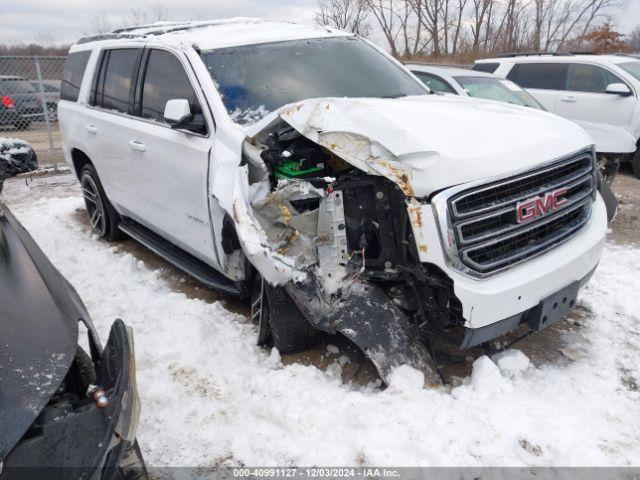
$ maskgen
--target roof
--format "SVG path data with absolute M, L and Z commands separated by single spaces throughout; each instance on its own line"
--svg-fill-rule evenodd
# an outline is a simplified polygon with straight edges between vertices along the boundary
M 236 18 L 202 21 L 176 22 L 159 22 L 152 24 L 114 30 L 108 34 L 82 38 L 76 44 L 84 44 L 101 41 L 132 39 L 140 39 L 153 40 L 158 43 L 177 46 L 186 44 L 193 45 L 202 50 L 221 48 L 234 46 L 267 43 L 290 40 L 342 36 L 353 36 L 353 34 L 328 27 L 303 25 L 290 22 L 269 21 L 258 18 L 237 17 Z
M 567 53 L 527 53 L 525 54 L 506 54 L 499 57 L 476 60 L 475 63 L 484 63 L 517 62 L 548 62 L 552 63 L 556 62 L 579 61 L 593 63 L 621 63 L 625 61 L 630 61 L 634 59 L 633 55 L 613 54 Z
M 468 69 L 451 67 L 444 65 L 439 65 L 409 64 L 405 64 L 406 67 L 412 71 L 416 71 L 443 75 L 447 75 L 451 77 L 463 76 L 468 77 L 476 77 L 497 78 L 496 76 L 485 72 L 481 72 Z

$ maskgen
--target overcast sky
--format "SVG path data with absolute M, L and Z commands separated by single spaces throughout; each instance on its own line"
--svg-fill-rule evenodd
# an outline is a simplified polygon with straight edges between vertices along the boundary
M 130 13 L 131 9 L 147 9 L 154 1 L 128 0 L 0 0 L 2 12 L 0 26 L 0 43 L 41 41 L 58 44 L 71 43 L 79 37 L 92 31 L 97 15 L 106 16 L 115 27 Z M 313 21 L 313 11 L 317 4 L 317 0 L 162 0 L 161 4 L 169 13 L 172 20 L 222 18 L 236 16 L 250 16 L 309 23 Z M 615 21 L 619 30 L 626 33 L 640 23 L 640 0 L 628 0 L 627 6 Z

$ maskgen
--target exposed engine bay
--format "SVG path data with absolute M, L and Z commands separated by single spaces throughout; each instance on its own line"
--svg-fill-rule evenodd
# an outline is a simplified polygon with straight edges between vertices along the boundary
M 413 199 L 409 199 L 398 184 L 382 176 L 368 174 L 348 163 L 329 149 L 315 143 L 290 126 L 282 119 L 245 144 L 243 154 L 248 170 L 253 215 L 266 235 L 268 246 L 279 255 L 286 257 L 294 268 L 306 274 L 283 286 L 308 321 L 318 329 L 331 333 L 341 332 L 357 344 L 368 354 L 384 378 L 394 366 L 407 363 L 421 369 L 432 384 L 439 381 L 429 354 L 429 334 L 463 324 L 462 309 L 453 292 L 453 281 L 437 267 L 420 263 L 409 215 Z

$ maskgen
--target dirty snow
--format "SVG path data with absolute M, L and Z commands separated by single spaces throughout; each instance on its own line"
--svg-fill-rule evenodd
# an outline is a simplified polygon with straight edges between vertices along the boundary
M 143 411 L 138 436 L 146 460 L 151 466 L 278 465 L 377 465 L 382 466 L 507 465 L 638 465 L 640 461 L 640 354 L 640 250 L 609 245 L 594 279 L 580 297 L 583 305 L 591 311 L 583 328 L 572 334 L 572 350 L 584 353 L 571 362 L 536 367 L 514 351 L 493 359 L 482 357 L 475 361 L 472 375 L 455 389 L 423 390 L 419 373 L 406 366 L 395 370 L 388 389 L 344 385 L 340 380 L 340 362 L 325 372 L 309 366 L 283 365 L 277 351 L 269 352 L 255 346 L 256 329 L 243 317 L 227 311 L 223 302 L 207 303 L 173 291 L 158 271 L 152 271 L 134 257 L 93 237 L 75 212 L 83 207 L 81 198 L 27 199 L 11 208 L 82 296 L 104 341 L 112 321 L 118 316 L 135 329 L 138 383 Z

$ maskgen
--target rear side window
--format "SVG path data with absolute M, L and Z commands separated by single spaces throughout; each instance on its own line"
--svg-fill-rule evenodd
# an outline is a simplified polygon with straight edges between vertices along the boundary
M 92 104 L 106 109 L 119 111 L 125 113 L 132 113 L 131 102 L 133 79 L 136 74 L 139 61 L 141 54 L 141 49 L 112 49 L 104 52 L 102 57 L 101 66 L 96 79 L 94 96 Z
M 565 90 L 567 70 L 567 64 L 555 63 L 521 63 L 513 66 L 507 77 L 510 80 L 524 88 L 555 90 Z
M 60 97 L 62 100 L 77 101 L 81 84 L 91 51 L 83 51 L 69 54 L 64 64 L 63 77 L 60 90 Z M 52 91 L 48 85 L 44 85 L 45 91 Z
M 0 89 L 3 94 L 12 94 L 18 96 L 22 94 L 27 94 L 36 93 L 32 85 L 27 81 L 23 79 L 17 78 L 11 78 L 7 79 L 5 78 L 0 81 L 1 86 Z
M 415 71 L 414 74 L 430 89 L 435 92 L 450 93 L 455 93 L 455 91 L 449 86 L 447 82 L 440 78 L 436 76 L 423 72 Z
M 142 87 L 141 108 L 140 116 L 149 119 L 164 123 L 164 111 L 167 101 L 173 99 L 186 99 L 190 102 L 191 111 L 194 115 L 194 120 L 185 129 L 203 134 L 207 132 L 206 124 L 202 109 L 189 79 L 181 63 L 176 56 L 167 51 L 154 49 L 149 54 Z
M 568 67 L 566 89 L 570 91 L 598 93 L 606 93 L 606 89 L 609 84 L 616 83 L 625 83 L 620 78 L 607 70 L 598 66 L 586 64 L 570 64 Z
M 475 63 L 472 68 L 472 70 L 477 71 L 488 73 L 494 73 L 497 69 L 499 67 L 499 63 L 488 62 L 484 62 L 482 63 Z

